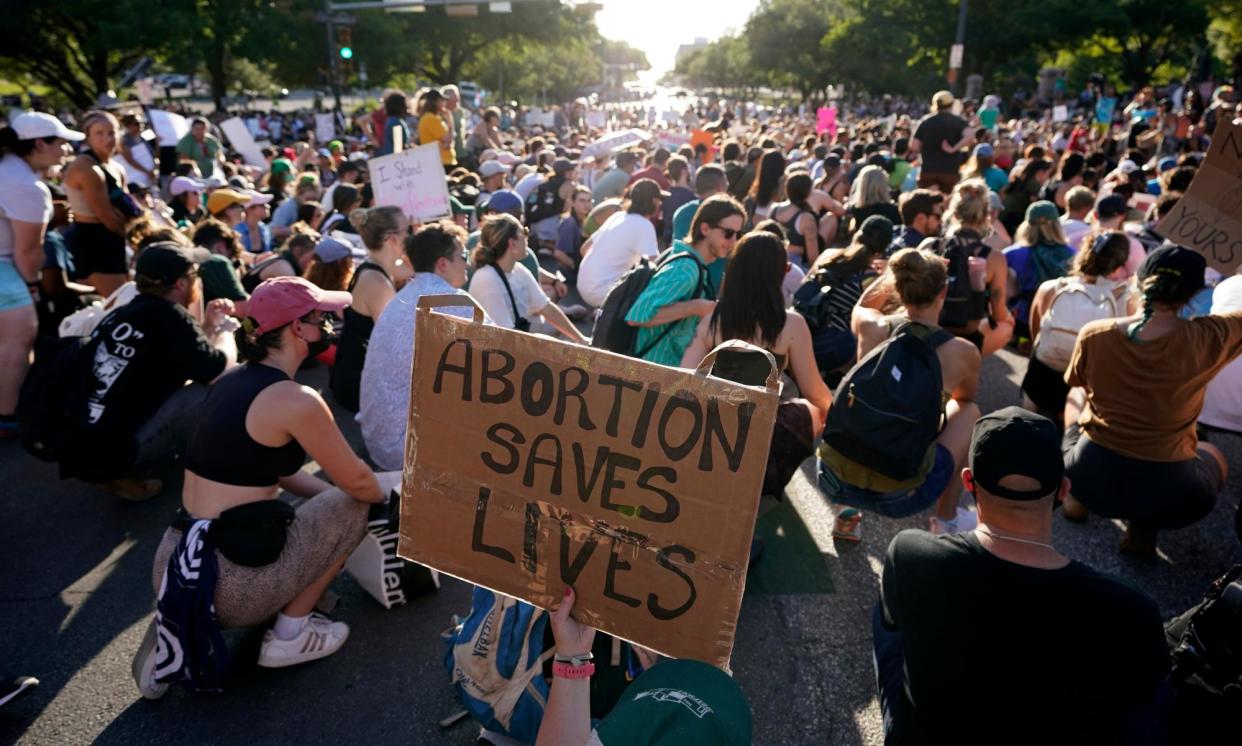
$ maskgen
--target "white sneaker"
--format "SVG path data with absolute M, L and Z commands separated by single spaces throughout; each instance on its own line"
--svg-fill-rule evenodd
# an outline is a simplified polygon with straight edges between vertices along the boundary
M 349 626 L 342 622 L 336 622 L 318 613 L 312 613 L 300 633 L 292 640 L 280 640 L 272 629 L 266 630 L 257 665 L 262 667 L 275 668 L 290 666 L 323 658 L 335 653 L 344 643 L 349 635 Z
M 153 619 L 149 624 L 143 639 L 131 665 L 131 671 L 137 687 L 144 698 L 153 700 L 158 699 L 165 695 L 169 688 L 168 684 L 155 682 L 155 670 L 157 663 L 157 640 L 158 636 L 156 623 Z
M 930 519 L 929 531 L 934 535 L 952 534 L 973 531 L 977 525 L 977 514 L 958 505 L 955 517 L 949 521 L 933 515 Z

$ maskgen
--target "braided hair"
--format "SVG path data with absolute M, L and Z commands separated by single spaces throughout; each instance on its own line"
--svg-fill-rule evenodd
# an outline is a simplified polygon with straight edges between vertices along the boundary
M 1128 335 L 1131 340 L 1138 341 L 1138 334 L 1150 320 L 1154 314 L 1157 304 L 1180 307 L 1190 301 L 1198 291 L 1186 288 L 1178 283 L 1173 277 L 1157 271 L 1140 281 L 1140 289 L 1143 300 L 1143 314 L 1141 319 L 1130 326 Z

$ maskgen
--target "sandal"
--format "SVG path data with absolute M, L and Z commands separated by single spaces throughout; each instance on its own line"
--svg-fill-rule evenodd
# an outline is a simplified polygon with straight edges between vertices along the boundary
M 860 524 L 863 514 L 855 508 L 845 508 L 836 515 L 832 536 L 836 540 L 858 543 L 861 539 L 861 531 Z

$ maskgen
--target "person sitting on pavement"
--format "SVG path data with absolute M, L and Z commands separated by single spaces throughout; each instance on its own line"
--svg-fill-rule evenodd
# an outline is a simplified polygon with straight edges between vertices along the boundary
M 595 308 L 602 305 L 609 289 L 644 256 L 655 257 L 660 253 L 653 220 L 660 214 L 664 193 L 653 180 L 639 180 L 630 187 L 624 211 L 612 214 L 583 246 L 578 276 L 578 290 L 584 302 Z
M 472 260 L 475 270 L 470 280 L 469 293 L 499 326 L 520 331 L 532 331 L 532 316 L 538 317 L 571 341 L 582 344 L 587 340 L 556 303 L 550 301 L 535 277 L 520 261 L 527 255 L 529 234 L 518 219 L 508 214 L 499 214 L 486 219 L 481 226 L 479 243 L 473 251 Z
M 1209 431 L 1218 430 L 1242 435 L 1242 360 L 1236 358 L 1217 374 L 1207 386 L 1203 407 L 1198 420 L 1199 426 Z M 1213 290 L 1210 312 L 1217 316 L 1242 311 L 1242 275 L 1236 274 L 1221 281 Z
M 1127 237 L 1119 231 L 1109 231 L 1095 237 L 1091 244 L 1075 255 L 1070 276 L 1045 281 L 1035 293 L 1031 303 L 1030 334 L 1034 342 L 1023 381 L 1024 407 L 1061 419 L 1069 389 L 1063 377 L 1078 334 L 1088 320 L 1132 315 L 1138 308 L 1138 294 L 1132 293 L 1129 282 L 1111 281 L 1108 277 L 1124 265 L 1130 248 Z M 1074 198 L 1071 190 L 1068 201 Z
M 1090 744 L 1148 742 L 1137 738 L 1152 723 L 1155 694 L 1170 667 L 1159 609 L 1144 591 L 1061 554 L 1052 542 L 1053 505 L 1072 488 L 1059 455 L 1057 427 L 1049 419 L 1013 406 L 981 417 L 970 436 L 968 465 L 962 469 L 962 481 L 978 502 L 978 524 L 973 532 L 936 537 L 919 530 L 902 530 L 888 547 L 881 578 L 881 597 L 873 616 L 875 662 L 886 744 L 931 743 Z M 963 717 L 962 702 L 970 702 L 969 717 Z
M 301 277 L 323 290 L 348 292 L 348 287 L 355 273 L 351 247 L 332 237 L 322 238 L 316 245 L 310 262 Z
M 567 282 L 576 283 L 578 267 L 581 261 L 581 248 L 586 239 L 583 233 L 583 226 L 592 208 L 592 200 L 591 189 L 579 184 L 574 190 L 572 197 L 567 203 L 565 212 L 560 218 L 552 257 L 566 277 Z
M 1030 305 L 1037 289 L 1046 282 L 1062 277 L 1067 273 L 1074 251 L 1067 245 L 1055 204 L 1044 199 L 1032 203 L 1027 209 L 1024 221 L 1017 228 L 1014 245 L 1005 249 L 1002 253 L 1011 273 L 1010 279 L 1015 281 L 1010 289 L 1013 296 L 1011 311 L 1014 317 L 1015 335 L 1030 339 Z
M 966 306 L 961 311 L 953 310 L 939 321 L 946 330 L 973 343 L 985 357 L 1004 347 L 1013 334 L 1014 320 L 1006 304 L 1008 266 L 1001 251 L 994 250 L 984 240 L 992 231 L 993 211 L 990 197 L 992 193 L 981 179 L 970 179 L 960 183 L 955 187 L 946 210 L 949 220 L 944 239 L 939 242 L 940 253 L 950 259 L 950 270 L 956 260 L 964 259 L 973 267 L 981 259 L 985 266 L 981 302 L 973 304 L 973 295 L 977 293 L 973 280 L 967 291 L 972 297 L 962 294 L 963 303 L 956 296 L 951 307 Z
M 895 228 L 891 249 L 886 253 L 890 255 L 903 248 L 917 248 L 925 238 L 938 236 L 941 230 L 945 205 L 945 195 L 937 191 L 919 188 L 903 194 L 899 202 L 899 211 L 901 215 L 901 224 Z
M 408 234 L 410 223 L 399 207 L 381 206 L 365 210 L 355 210 L 350 215 L 350 220 L 367 248 L 367 258 L 356 267 L 345 289 L 350 292 L 353 300 L 344 312 L 344 323 L 331 375 L 330 385 L 336 402 L 350 411 L 357 411 L 359 404 L 359 386 L 370 337 L 375 321 L 395 295 L 398 286 L 404 283 L 412 273 L 403 260 L 402 242 Z M 342 247 L 348 254 L 348 247 L 342 246 L 334 249 L 334 254 L 340 255 Z
M 308 230 L 294 230 L 284 242 L 282 248 L 273 255 L 258 259 L 244 274 L 241 281 L 244 289 L 248 292 L 253 292 L 254 288 L 264 280 L 282 276 L 300 276 L 308 266 L 314 250 L 320 239 L 320 235 L 316 232 Z
M 831 404 L 831 393 L 820 374 L 813 352 L 810 330 L 803 316 L 785 305 L 782 285 L 789 263 L 784 240 L 766 232 L 751 232 L 738 242 L 730 257 L 730 276 L 710 314 L 702 318 L 680 362 L 682 368 L 695 369 L 709 352 L 726 340 L 742 340 L 771 351 L 780 370 L 790 369 L 800 398 L 783 400 L 778 407 L 776 431 L 770 451 L 777 459 L 776 463 L 770 458 L 761 494 L 779 496 L 798 464 L 811 455 L 814 441 L 822 430 L 824 419 Z M 729 373 L 744 363 L 734 351 L 720 351 L 712 375 L 738 381 Z M 730 196 L 710 197 L 700 211 L 717 199 L 733 201 Z M 764 385 L 762 380 L 739 381 L 750 385 Z M 784 454 L 802 455 L 796 461 Z
M 567 585 L 562 602 L 549 619 L 555 646 L 552 683 L 535 746 L 654 746 L 658 744 L 719 744 L 723 746 L 743 746 L 752 742 L 752 711 L 735 679 L 718 668 L 700 661 L 660 659 L 627 685 L 621 698 L 608 714 L 592 727 L 591 706 L 591 679 L 595 666 L 589 659 L 597 630 L 571 617 L 576 594 Z
M 846 456 L 825 441 L 819 448 L 819 485 L 834 503 L 852 506 L 838 513 L 833 536 L 847 541 L 859 539 L 860 509 L 869 509 L 893 518 L 914 515 L 935 504 L 935 513 L 929 522 L 934 533 L 949 533 L 971 529 L 975 516 L 958 505 L 961 488 L 957 473 L 966 458 L 970 429 L 981 413 L 976 402 L 981 358 L 977 349 L 969 342 L 948 334 L 937 325 L 946 297 L 948 281 L 947 262 L 929 249 L 902 249 L 889 260 L 885 275 L 867 287 L 854 310 L 852 328 L 858 340 L 858 357 L 860 361 L 899 330 L 918 335 L 934 350 L 940 373 L 943 393 L 939 396 L 944 422 L 914 478 L 889 475 Z M 914 412 L 895 414 L 910 417 Z M 841 385 L 848 386 L 849 377 Z
M 414 234 L 404 238 L 404 250 L 415 276 L 402 287 L 376 320 L 361 376 L 358 421 L 371 460 L 382 472 L 403 470 L 411 370 L 413 366 L 415 313 L 419 298 L 424 295 L 466 295 L 468 255 L 464 247 L 465 232 L 457 227 L 443 222 L 421 226 Z M 448 307 L 443 312 L 471 317 L 470 308 Z
M 1129 522 L 1120 549 L 1141 556 L 1155 556 L 1157 530 L 1183 528 L 1200 520 L 1211 511 L 1228 475 L 1227 460 L 1218 448 L 1197 438 L 1195 424 L 1203 405 L 1207 382 L 1242 352 L 1242 312 L 1182 319 L 1177 312 L 1204 287 L 1205 257 L 1186 248 L 1170 244 L 1150 253 L 1138 272 L 1143 312 L 1122 318 L 1093 321 L 1082 328 L 1064 377 L 1071 390 L 1066 403 L 1063 451 L 1073 492 L 1064 503 L 1066 518 L 1085 521 L 1088 511 Z
M 1083 237 L 1089 232 L 1091 227 L 1086 219 L 1095 205 L 1096 197 L 1095 192 L 1088 187 L 1079 185 L 1072 188 L 1065 194 L 1066 211 L 1059 219 L 1068 245 L 1077 251 L 1082 249 Z
M 634 301 L 625 319 L 627 324 L 637 329 L 633 356 L 664 365 L 677 366 L 694 338 L 699 322 L 714 312 L 717 289 L 711 283 L 707 265 L 731 254 L 742 232 L 746 214 L 742 205 L 728 195 L 718 194 L 703 201 L 700 205 L 686 240 L 676 240 L 650 281 Z M 690 260 L 676 259 L 680 255 L 689 256 Z
M 810 175 L 800 170 L 787 176 L 785 188 L 787 199 L 772 206 L 770 213 L 771 217 L 783 225 L 789 238 L 789 251 L 791 260 L 803 267 L 809 267 L 814 264 L 820 254 L 821 244 L 816 213 L 808 203 L 812 190 L 812 183 Z
M 208 304 L 203 326 L 186 310 L 199 301 L 201 290 L 197 266 L 211 257 L 207 250 L 164 241 L 143 248 L 135 264 L 138 297 L 107 315 L 84 344 L 79 360 L 85 367 L 86 397 L 73 403 L 73 418 L 60 466 L 62 478 L 74 477 L 97 484 L 127 500 L 147 500 L 162 491 L 160 480 L 142 478 L 151 468 L 175 454 L 183 453 L 207 390 L 206 386 L 235 362 L 236 351 L 227 319 L 233 304 L 223 298 Z
M 163 696 L 170 683 L 185 683 L 200 689 L 218 686 L 218 647 L 204 657 L 200 648 L 222 628 L 255 626 L 275 617 L 275 625 L 265 632 L 257 665 L 280 668 L 332 655 L 348 639 L 349 627 L 312 611 L 365 533 L 369 504 L 383 502 L 386 494 L 375 475 L 354 453 L 335 424 L 330 410 L 317 391 L 292 380 L 302 362 L 326 341 L 328 315 L 341 311 L 351 301 L 348 293 L 323 291 L 301 278 L 280 277 L 260 283 L 252 296 L 247 317 L 237 332 L 237 344 L 245 364 L 222 377 L 210 388 L 186 454 L 182 507 L 156 551 L 152 577 L 159 597 L 158 611 L 134 659 L 133 670 L 140 692 L 149 699 Z M 209 591 L 217 628 L 198 619 L 186 620 L 185 594 Z M 199 583 L 181 587 L 187 555 L 199 560 Z M 309 500 L 295 511 L 277 498 L 280 488 Z M 308 455 L 323 469 L 333 485 L 301 469 Z M 176 656 L 176 648 L 193 653 Z
M 1110 230 L 1125 231 L 1125 221 L 1129 209 L 1126 198 L 1117 194 L 1111 194 L 1100 199 L 1095 206 L 1092 230 L 1084 236 L 1083 242 L 1092 241 L 1097 234 Z M 1124 267 L 1124 271 L 1117 274 L 1113 279 L 1128 279 L 1136 274 L 1148 254 L 1140 241 L 1126 232 L 1130 245 L 1129 255 Z

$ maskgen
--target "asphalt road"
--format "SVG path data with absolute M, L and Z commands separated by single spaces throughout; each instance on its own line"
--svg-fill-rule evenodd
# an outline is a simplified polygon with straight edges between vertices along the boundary
M 13 443 L 0 444 L 0 673 L 36 675 L 43 686 L 0 711 L 0 743 L 71 744 L 324 742 L 472 744 L 477 730 L 466 721 L 442 730 L 437 722 L 459 710 L 448 687 L 439 633 L 470 604 L 468 586 L 449 579 L 438 593 L 385 612 L 346 575 L 332 586 L 342 596 L 336 615 L 351 625 L 352 636 L 340 654 L 305 666 L 275 670 L 254 667 L 261 630 L 229 632 L 237 667 L 222 695 L 192 695 L 177 690 L 155 703 L 139 698 L 128 668 L 153 609 L 152 555 L 178 499 L 176 480 L 153 502 L 129 505 L 80 483 L 58 481 L 55 468 L 32 459 Z M 831 540 L 831 514 L 813 486 L 809 462 L 786 490 L 799 525 L 777 534 L 809 536 L 833 590 L 819 593 L 748 592 L 741 611 L 733 669 L 754 710 L 756 744 L 881 744 L 881 728 L 871 671 L 869 621 L 885 546 L 898 529 L 923 525 L 925 518 L 890 521 L 868 514 L 862 544 L 837 548 Z M 1055 543 L 1070 556 L 1138 583 L 1156 598 L 1166 619 L 1196 601 L 1212 579 L 1242 556 L 1233 528 L 1242 479 L 1233 475 L 1214 512 L 1193 528 L 1161 534 L 1160 557 L 1154 561 L 1129 560 L 1116 552 L 1120 526 L 1095 517 L 1086 526 L 1055 520 Z M 1004 351 L 985 364 L 981 400 L 984 412 L 1015 402 L 1024 361 Z M 1236 473 L 1242 468 L 1242 438 L 1218 438 Z M 310 385 L 326 385 L 323 369 L 303 376 Z M 356 427 L 345 423 L 351 442 L 358 443 Z M 779 562 L 779 547 L 769 546 L 769 555 Z

